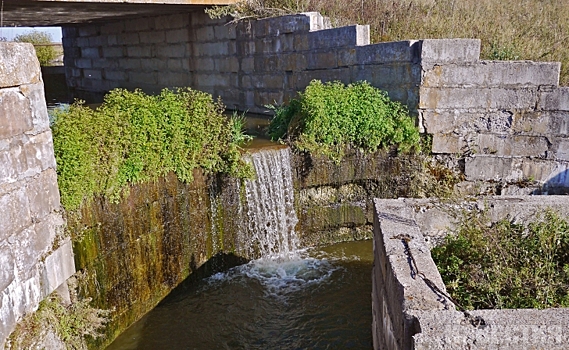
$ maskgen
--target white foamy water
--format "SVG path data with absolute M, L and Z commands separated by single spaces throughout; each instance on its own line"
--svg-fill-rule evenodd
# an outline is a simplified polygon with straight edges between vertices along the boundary
M 245 190 L 247 222 L 242 224 L 242 237 L 245 237 L 246 245 L 249 250 L 249 256 L 272 257 L 280 257 L 286 259 L 294 259 L 298 245 L 298 238 L 295 231 L 295 227 L 298 221 L 294 207 L 294 193 L 290 161 L 290 151 L 288 148 L 266 149 L 252 154 L 249 161 L 254 165 L 257 179 L 245 181 Z

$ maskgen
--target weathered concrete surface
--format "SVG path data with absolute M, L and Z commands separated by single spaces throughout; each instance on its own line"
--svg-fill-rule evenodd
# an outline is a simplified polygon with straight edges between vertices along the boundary
M 569 309 L 525 310 L 480 310 L 469 312 L 472 317 L 482 317 L 484 325 L 475 325 L 461 312 L 455 311 L 451 302 L 435 290 L 428 287 L 421 273 L 441 290 L 445 291 L 440 275 L 430 256 L 430 246 L 437 243 L 454 228 L 460 215 L 465 211 L 486 212 L 492 222 L 507 218 L 516 223 L 528 223 L 533 221 L 548 208 L 556 211 L 564 216 L 569 216 L 568 196 L 496 196 L 492 197 L 474 198 L 456 203 L 425 199 L 375 200 L 375 214 L 374 231 L 375 239 L 372 301 L 373 305 L 373 331 L 374 349 L 564 349 L 569 341 Z M 407 246 L 403 243 L 402 237 L 409 241 Z
M 0 43 L 0 264 L 2 268 L 0 274 L 0 347 L 4 347 L 5 340 L 22 317 L 36 309 L 40 301 L 65 282 L 75 271 L 71 243 L 62 236 L 63 225 L 51 134 L 38 61 L 31 44 L 9 43 Z

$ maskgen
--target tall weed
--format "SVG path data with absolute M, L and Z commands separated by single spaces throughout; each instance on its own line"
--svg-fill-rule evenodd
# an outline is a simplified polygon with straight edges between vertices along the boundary
M 439 269 L 448 291 L 462 306 L 471 309 L 569 307 L 569 223 L 549 209 L 542 217 L 526 226 L 503 220 L 491 225 L 485 214 L 465 214 L 456 233 L 448 236 L 444 244 L 432 250 L 432 256 Z

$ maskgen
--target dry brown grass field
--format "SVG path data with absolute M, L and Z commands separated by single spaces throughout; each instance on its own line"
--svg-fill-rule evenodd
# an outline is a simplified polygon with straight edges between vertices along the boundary
M 357 24 L 370 24 L 372 42 L 435 38 L 480 38 L 482 43 L 481 59 L 556 61 L 562 62 L 560 83 L 565 86 L 569 85 L 569 0 L 563 0 L 263 0 L 251 0 L 266 8 L 284 8 L 293 12 L 306 11 L 317 11 L 331 18 L 334 25 Z

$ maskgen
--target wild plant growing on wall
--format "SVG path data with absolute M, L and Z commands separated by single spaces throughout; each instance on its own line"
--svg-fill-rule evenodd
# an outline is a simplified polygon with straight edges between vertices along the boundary
M 569 223 L 553 211 L 546 211 L 544 215 L 528 225 L 516 224 L 504 219 L 491 225 L 486 214 L 472 213 L 464 214 L 459 222 L 457 231 L 447 237 L 444 244 L 433 249 L 431 253 L 450 295 L 464 307 L 471 309 L 569 307 Z
M 232 125 L 238 121 L 223 115 L 224 107 L 220 101 L 214 101 L 211 95 L 187 88 L 174 91 L 166 89 L 156 96 L 150 96 L 139 90 L 132 92 L 121 89 L 112 90 L 106 97 L 103 104 L 94 110 L 84 106 L 79 102 L 63 109 L 56 110 L 51 117 L 59 186 L 63 206 L 69 210 L 79 207 L 82 202 L 98 194 L 104 195 L 117 202 L 129 185 L 152 180 L 173 171 L 181 181 L 192 181 L 194 169 L 199 168 L 209 172 L 221 172 L 240 177 L 250 176 L 252 171 L 241 159 L 239 142 L 247 138 L 235 134 L 243 132 Z
M 414 147 L 418 148 L 420 139 L 414 118 L 409 116 L 407 108 L 400 103 L 390 99 L 385 92 L 373 87 L 366 82 L 345 85 L 339 82 L 323 83 L 314 79 L 308 87 L 287 105 L 274 107 L 275 115 L 269 127 L 269 134 L 274 139 L 286 140 L 298 149 L 326 155 L 336 161 L 341 160 L 345 147 L 354 147 L 370 152 L 395 146 L 402 151 L 406 151 Z

